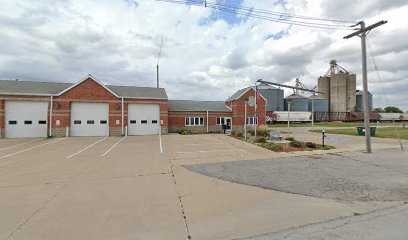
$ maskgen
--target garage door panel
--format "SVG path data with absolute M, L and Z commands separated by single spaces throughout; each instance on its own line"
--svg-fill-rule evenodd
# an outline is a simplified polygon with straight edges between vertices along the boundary
M 71 136 L 107 136 L 109 129 L 109 105 L 106 103 L 85 103 L 73 102 L 71 105 Z
M 30 101 L 5 101 L 5 138 L 14 138 L 47 137 L 47 122 L 48 106 L 48 102 Z
M 128 104 L 128 135 L 154 135 L 159 133 L 160 121 L 160 109 L 159 104 Z

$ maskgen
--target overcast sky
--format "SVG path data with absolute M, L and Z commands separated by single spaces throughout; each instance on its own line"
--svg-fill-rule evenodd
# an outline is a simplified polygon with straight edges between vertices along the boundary
M 154 87 L 156 83 L 156 65 L 161 39 L 164 39 L 160 65 L 161 86 L 165 87 L 170 99 L 224 100 L 237 90 L 252 84 L 258 79 L 290 84 L 298 77 L 309 87 L 317 85 L 317 78 L 327 71 L 330 59 L 336 59 L 341 66 L 357 75 L 357 86 L 361 89 L 361 55 L 359 38 L 343 39 L 351 31 L 338 31 L 295 26 L 240 16 L 201 7 L 167 3 L 150 0 L 49 0 L 26 1 L 18 0 L 0 0 L 0 78 L 39 81 L 78 82 L 89 73 L 105 84 L 148 86 Z M 373 30 L 368 36 L 370 48 L 368 53 L 369 89 L 374 95 L 374 107 L 386 107 L 385 95 L 390 104 L 408 111 L 408 25 L 405 20 L 408 13 L 408 3 L 404 0 L 383 1 L 379 0 L 308 1 L 304 0 L 217 0 L 226 3 L 294 14 L 327 18 L 354 20 L 365 20 L 367 25 L 383 20 L 389 20 L 387 24 Z M 378 67 L 382 87 L 372 61 L 370 49 Z

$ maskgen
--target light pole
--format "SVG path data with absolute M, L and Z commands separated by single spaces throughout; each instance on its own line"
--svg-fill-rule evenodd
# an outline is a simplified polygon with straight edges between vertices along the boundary
M 315 94 L 313 94 L 312 99 L 312 120 L 311 118 L 312 122 L 312 129 L 314 129 L 314 113 L 315 109 L 314 111 L 315 105 L 314 107 Z
M 246 120 L 247 122 L 247 103 L 249 100 L 250 99 L 246 98 L 244 100 L 245 109 L 244 107 L 245 111 L 244 109 L 244 135 L 246 141 L 247 138 L 247 128 L 246 124 L 247 126 Z
M 291 101 L 288 100 L 287 102 L 288 106 L 288 126 L 287 124 L 288 132 L 288 136 L 290 133 L 290 111 Z

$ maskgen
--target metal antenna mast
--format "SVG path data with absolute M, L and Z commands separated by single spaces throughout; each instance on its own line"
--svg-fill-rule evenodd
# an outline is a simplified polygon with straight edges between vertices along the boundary
M 362 62 L 362 72 L 363 88 L 364 118 L 365 128 L 366 148 L 366 153 L 372 153 L 371 142 L 370 134 L 371 134 L 369 114 L 368 99 L 368 92 L 367 71 L 367 67 L 366 44 L 366 37 L 369 32 L 373 29 L 388 22 L 383 20 L 367 27 L 365 26 L 365 22 L 361 21 L 352 27 L 360 25 L 360 29 L 357 31 L 344 37 L 344 39 L 348 39 L 355 36 L 359 36 L 361 39 Z
M 161 54 L 162 47 L 163 43 L 163 38 L 162 38 L 160 46 L 160 48 L 158 56 L 156 68 L 157 72 L 156 71 L 157 77 L 157 88 L 159 88 L 159 61 Z

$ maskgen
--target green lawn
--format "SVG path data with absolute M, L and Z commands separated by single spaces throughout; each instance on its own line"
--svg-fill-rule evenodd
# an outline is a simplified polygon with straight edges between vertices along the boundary
M 396 128 L 391 127 L 387 128 L 377 128 L 375 137 L 386 138 L 398 138 L 397 131 L 399 134 L 401 139 L 405 139 L 408 140 L 408 128 L 404 128 L 398 127 Z M 327 128 L 326 133 L 340 134 L 351 135 L 356 135 L 357 137 L 357 131 L 354 127 L 353 129 L 328 129 Z M 321 133 L 321 130 L 309 130 L 312 132 L 316 132 Z
M 324 122 L 322 123 L 315 123 L 314 126 L 317 127 L 353 127 L 365 125 L 361 122 Z M 292 123 L 291 122 L 290 127 L 310 127 L 313 125 L 310 123 L 303 123 L 305 124 L 299 123 Z M 283 123 L 279 124 L 271 124 L 267 126 L 271 127 L 287 127 L 287 123 Z M 395 125 L 391 122 L 386 122 L 384 123 L 379 123 L 378 127 L 379 126 L 391 126 Z M 377 123 L 371 123 L 372 126 L 377 126 Z M 396 123 L 397 126 L 399 126 L 402 124 L 400 123 Z

